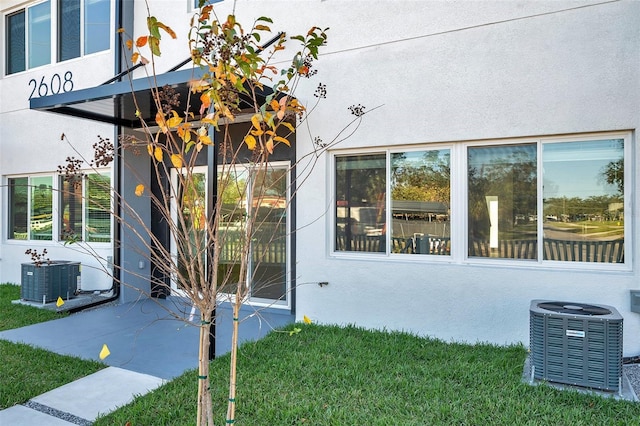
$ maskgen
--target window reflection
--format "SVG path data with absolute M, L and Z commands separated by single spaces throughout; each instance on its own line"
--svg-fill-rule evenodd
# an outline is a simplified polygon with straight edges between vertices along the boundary
M 537 259 L 537 181 L 536 144 L 524 144 L 480 147 L 468 148 L 468 256 L 506 258 Z
M 386 154 L 374 154 L 370 155 L 359 155 L 336 158 L 336 251 L 347 251 L 385 252 L 386 214 Z
M 391 186 L 392 218 L 391 253 L 450 254 L 450 153 L 448 149 L 394 153 L 391 158 Z
M 548 143 L 543 145 L 544 183 L 543 197 L 544 221 L 544 258 L 550 260 L 600 262 L 617 263 L 623 262 L 624 216 L 624 166 L 623 157 L 624 143 L 622 139 L 574 142 Z

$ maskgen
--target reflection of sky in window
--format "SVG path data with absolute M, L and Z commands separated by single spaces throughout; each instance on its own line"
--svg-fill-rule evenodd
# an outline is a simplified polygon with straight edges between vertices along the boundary
M 564 197 L 571 198 L 575 197 L 586 198 L 593 196 L 614 195 L 618 194 L 617 185 L 610 185 L 606 183 L 603 173 L 607 164 L 617 161 L 623 157 L 623 139 L 607 140 L 576 142 L 550 143 L 543 145 L 544 193 L 544 198 Z
M 395 167 L 401 166 L 414 167 L 418 167 L 429 164 L 434 167 L 442 165 L 449 165 L 449 159 L 450 157 L 448 148 L 443 150 L 415 151 L 411 151 L 399 153 L 392 153 L 392 166 Z M 437 152 L 437 160 L 433 157 L 426 157 L 425 154 L 433 155 Z
M 524 144 L 515 146 L 511 145 L 492 146 L 488 146 L 469 148 L 468 153 L 468 157 L 469 167 L 478 168 L 507 164 L 513 164 L 525 162 L 536 162 L 536 144 Z

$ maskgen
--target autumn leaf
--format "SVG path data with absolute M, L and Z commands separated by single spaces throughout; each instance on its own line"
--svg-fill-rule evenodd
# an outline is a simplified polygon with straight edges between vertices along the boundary
M 273 138 L 269 138 L 265 146 L 269 154 L 273 154 L 274 142 Z
M 171 28 L 160 22 L 158 22 L 157 21 L 156 26 L 162 29 L 170 36 L 174 39 L 178 38 L 177 37 L 176 34 Z
M 133 46 L 133 41 L 130 39 L 126 41 L 126 45 L 129 50 L 131 50 Z
M 289 140 L 283 137 L 279 136 L 275 136 L 274 139 L 277 142 L 281 142 L 287 145 L 288 146 L 290 146 L 290 144 Z
M 161 148 L 160 147 L 156 147 L 154 151 L 154 156 L 157 161 L 160 162 L 163 160 L 163 152 Z
M 254 150 L 257 142 L 254 136 L 250 135 L 246 135 L 244 140 L 249 150 Z
M 135 189 L 135 195 L 139 197 L 143 195 L 145 188 L 143 184 L 138 184 Z
M 166 121 L 168 128 L 173 128 L 179 125 L 183 120 L 175 111 L 172 111 L 172 113 L 173 117 Z
M 103 360 L 110 355 L 110 352 L 106 344 L 103 344 L 103 346 L 99 354 L 99 358 L 102 360 Z
M 312 322 L 312 321 L 308 316 L 304 315 L 303 318 L 303 322 L 306 324 L 311 324 Z
M 160 47 L 160 39 L 156 37 L 149 37 L 149 45 L 151 49 L 153 55 L 157 56 L 161 56 Z
M 294 134 L 295 130 L 294 126 L 291 123 L 284 121 L 280 123 L 278 123 L 283 125 L 292 132 L 293 132 Z
M 174 167 L 177 168 L 181 168 L 182 166 L 182 159 L 180 155 L 178 154 L 172 154 L 171 157 L 171 161 Z
M 131 57 L 131 61 L 133 64 L 137 63 L 138 60 L 140 55 L 139 54 L 138 52 L 134 52 Z
M 148 36 L 141 36 L 136 39 L 136 46 L 138 47 L 142 47 L 146 45 L 148 40 Z
M 261 130 L 261 118 L 259 114 L 255 114 L 251 117 L 251 121 L 252 123 L 254 128 L 259 131 Z

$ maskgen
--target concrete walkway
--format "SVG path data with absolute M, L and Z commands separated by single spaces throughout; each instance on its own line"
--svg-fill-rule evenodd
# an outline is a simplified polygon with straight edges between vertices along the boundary
M 59 354 L 97 360 L 104 343 L 112 353 L 102 361 L 108 368 L 36 397 L 26 403 L 0 411 L 0 425 L 91 425 L 99 413 L 105 414 L 132 401 L 135 396 L 144 394 L 189 370 L 197 367 L 198 359 L 197 353 L 199 329 L 180 320 L 189 319 L 194 312 L 184 299 L 172 297 L 165 300 L 145 299 L 130 303 L 105 306 L 77 313 L 60 319 L 0 332 L 0 339 L 33 345 Z M 293 322 L 295 318 L 287 310 L 255 308 L 244 306 L 240 316 L 241 342 L 258 340 L 273 329 Z M 217 310 L 216 331 L 216 356 L 226 354 L 230 349 L 232 317 L 230 307 L 223 303 Z

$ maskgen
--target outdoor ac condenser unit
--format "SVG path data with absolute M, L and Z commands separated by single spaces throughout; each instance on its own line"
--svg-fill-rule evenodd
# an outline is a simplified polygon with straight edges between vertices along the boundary
M 614 307 L 605 305 L 595 305 L 558 301 L 532 300 L 530 307 L 530 344 L 532 375 L 534 379 L 610 391 L 620 390 L 622 373 L 623 318 Z

